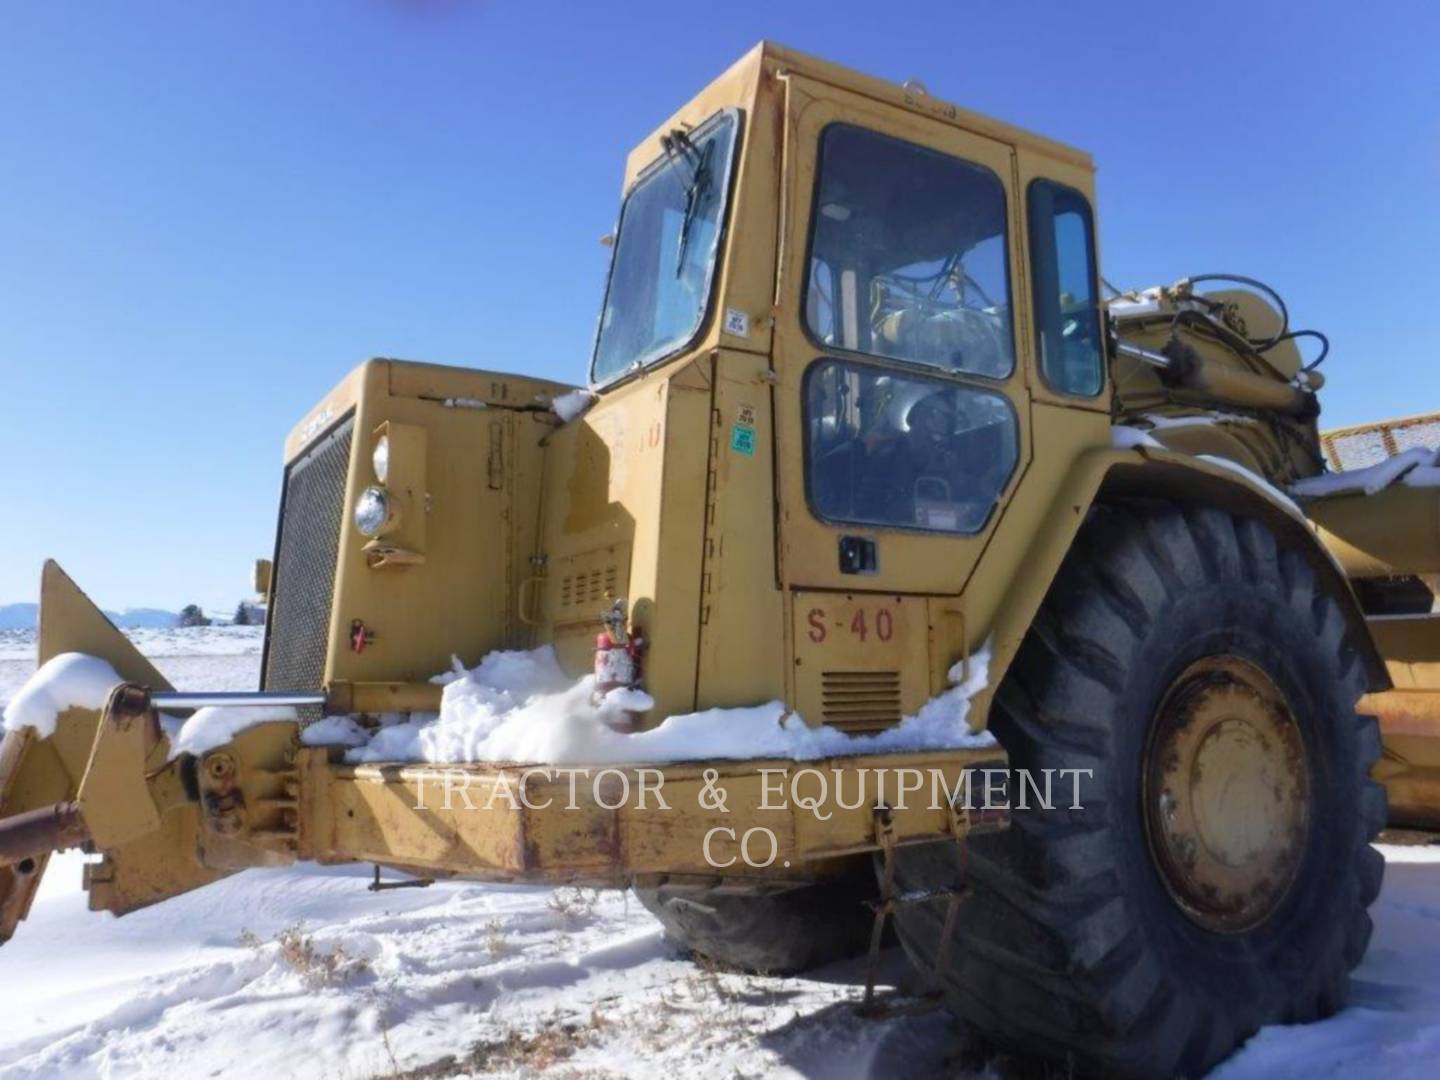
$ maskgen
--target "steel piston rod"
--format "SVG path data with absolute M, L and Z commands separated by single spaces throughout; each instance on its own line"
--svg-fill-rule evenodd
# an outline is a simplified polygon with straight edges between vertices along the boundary
M 189 692 L 184 691 L 155 691 L 150 694 L 151 704 L 158 709 L 194 709 L 215 706 L 247 708 L 323 706 L 326 702 L 326 694 L 322 691 Z
M 1123 340 L 1116 340 L 1115 349 L 1118 353 L 1160 369 L 1165 370 L 1172 368 L 1173 364 L 1171 358 L 1162 353 L 1139 346 Z

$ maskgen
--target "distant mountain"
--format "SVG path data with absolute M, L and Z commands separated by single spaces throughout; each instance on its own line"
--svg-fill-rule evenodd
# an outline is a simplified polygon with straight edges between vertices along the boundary
M 168 628 L 176 625 L 177 617 L 175 613 L 154 608 L 132 608 L 120 612 L 106 611 L 106 616 L 120 628 Z M 8 605 L 0 605 L 0 630 L 35 630 L 38 622 L 38 605 L 34 603 L 17 603 Z
M 176 613 L 152 608 L 133 608 L 118 612 L 105 611 L 108 618 L 120 628 L 167 628 L 176 626 L 178 617 Z
M 34 603 L 18 603 L 0 606 L 0 630 L 22 630 L 33 629 L 37 626 L 38 612 L 38 605 Z

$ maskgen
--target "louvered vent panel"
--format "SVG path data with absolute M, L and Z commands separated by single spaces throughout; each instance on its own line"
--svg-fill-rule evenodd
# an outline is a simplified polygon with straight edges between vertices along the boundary
M 900 675 L 898 671 L 835 671 L 822 673 L 822 706 L 824 722 L 851 733 L 874 733 L 896 725 L 901 721 Z
M 617 594 L 618 580 L 618 568 L 613 564 L 602 568 L 596 568 L 567 575 L 561 579 L 559 593 L 560 609 L 567 610 L 582 607 L 603 606 L 606 601 Z

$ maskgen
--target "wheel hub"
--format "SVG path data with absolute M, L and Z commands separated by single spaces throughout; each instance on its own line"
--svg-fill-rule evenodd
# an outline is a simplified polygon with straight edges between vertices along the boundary
M 1236 656 L 1215 656 L 1193 663 L 1172 685 L 1155 717 L 1146 753 L 1143 793 L 1147 834 L 1153 858 L 1167 889 L 1192 921 L 1217 932 L 1240 932 L 1261 923 L 1279 906 L 1297 874 L 1309 829 L 1310 773 L 1301 731 L 1281 692 L 1260 668 Z

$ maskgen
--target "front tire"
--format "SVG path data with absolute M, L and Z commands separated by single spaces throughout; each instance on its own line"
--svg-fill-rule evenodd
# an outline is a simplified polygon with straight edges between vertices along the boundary
M 660 921 L 668 936 L 694 953 L 740 970 L 776 975 L 794 974 L 862 953 L 867 948 L 874 914 L 866 902 L 874 899 L 878 892 L 866 861 L 833 878 L 813 884 L 771 892 L 729 892 L 718 889 L 662 885 L 634 890 L 638 899 Z
M 1263 1025 L 1317 1020 L 1339 1009 L 1372 930 L 1367 908 L 1379 891 L 1384 862 L 1369 843 L 1385 822 L 1384 791 L 1368 774 L 1381 749 L 1375 721 L 1354 712 L 1366 678 L 1341 608 L 1299 552 L 1282 547 L 1261 524 L 1208 508 L 1098 506 L 1064 565 L 995 700 L 990 724 L 1017 770 L 1080 769 L 1080 809 L 1070 809 L 1071 786 L 1062 784 L 1053 809 L 1019 808 L 1012 788 L 1012 826 L 1006 833 L 972 839 L 964 873 L 954 844 L 898 851 L 897 881 L 903 890 L 971 886 L 958 914 L 943 986 L 952 1010 L 1001 1050 L 1052 1059 L 1087 1074 L 1200 1076 Z M 939 949 L 945 904 L 901 906 L 896 928 L 911 957 L 928 968 Z

